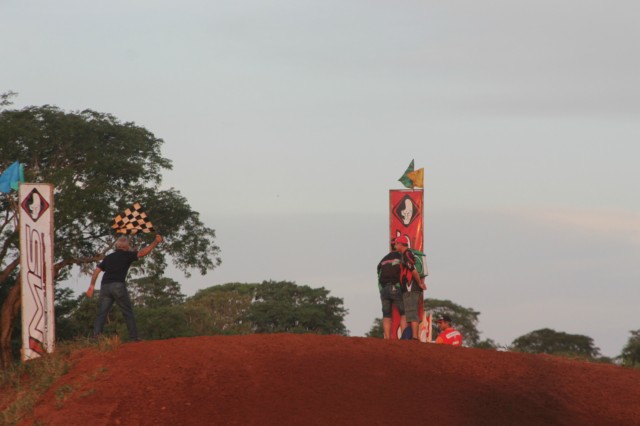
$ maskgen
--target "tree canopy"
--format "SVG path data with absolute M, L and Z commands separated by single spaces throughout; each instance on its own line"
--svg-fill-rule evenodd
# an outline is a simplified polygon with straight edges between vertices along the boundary
M 208 307 L 211 314 L 217 318 L 220 324 L 230 329 L 259 333 L 277 333 L 282 332 L 295 333 L 348 334 L 343 320 L 347 312 L 343 305 L 343 299 L 329 295 L 330 292 L 323 287 L 315 288 L 286 281 L 265 281 L 260 284 L 250 284 L 232 283 L 207 288 L 196 293 L 187 303 Z
M 187 299 L 186 306 L 191 309 L 194 313 L 199 312 L 200 316 L 194 315 L 193 327 L 197 329 L 199 334 L 208 334 L 217 332 L 239 334 L 247 334 L 253 332 L 253 327 L 247 316 L 252 304 L 257 284 L 228 283 L 200 290 L 193 296 Z
M 536 330 L 515 339 L 511 345 L 511 349 L 517 351 L 531 353 L 541 353 L 591 359 L 596 359 L 599 355 L 599 348 L 595 347 L 593 339 L 587 336 L 556 331 L 547 328 Z
M 133 304 L 140 307 L 157 308 L 182 304 L 186 296 L 181 292 L 181 288 L 179 283 L 171 278 L 152 276 L 133 279 L 128 282 L 128 291 Z
M 365 337 L 376 338 L 380 338 L 380 339 L 384 338 L 384 330 L 383 325 L 382 318 L 375 318 L 372 325 L 370 329 L 366 334 L 365 332 Z
M 633 368 L 640 367 L 640 329 L 636 330 L 630 331 L 631 336 L 629 338 L 626 344 L 622 350 L 620 357 L 622 360 L 623 365 L 628 366 Z
M 114 237 L 110 227 L 116 214 L 135 202 L 140 202 L 153 221 L 155 227 L 164 237 L 163 246 L 145 258 L 142 266 L 132 272 L 160 277 L 169 261 L 188 276 L 194 268 L 204 274 L 221 263 L 219 247 L 215 243 L 215 231 L 202 223 L 197 212 L 192 209 L 185 198 L 174 188 L 161 188 L 162 172 L 171 168 L 171 161 L 161 155 L 162 140 L 146 129 L 131 122 L 122 122 L 112 115 L 89 110 L 78 112 L 65 112 L 53 106 L 28 107 L 18 110 L 0 109 L 0 171 L 16 160 L 24 164 L 26 181 L 35 183 L 46 182 L 54 185 L 55 259 L 55 272 L 58 279 L 63 279 L 68 275 L 70 265 L 78 265 L 86 273 L 111 247 Z M 0 286 L 13 286 L 16 280 L 10 277 L 19 264 L 16 193 L 0 195 Z M 4 355 L 7 331 L 16 315 L 17 290 L 8 294 L 2 309 L 0 328 Z M 133 244 L 145 244 L 149 236 L 141 235 L 133 238 Z M 10 96 L 5 94 L 0 101 L 6 105 Z
M 343 322 L 347 311 L 343 306 L 343 299 L 329 296 L 329 291 L 324 288 L 312 288 L 308 286 L 299 286 L 292 282 L 282 282 L 266 281 L 257 287 L 253 302 L 247 317 L 254 325 L 254 331 L 258 333 L 275 333 L 279 332 L 331 334 L 348 334 Z
M 135 307 L 139 333 L 146 339 L 156 339 L 202 335 L 225 334 L 274 333 L 280 332 L 330 334 L 348 334 L 343 322 L 346 311 L 340 298 L 331 297 L 326 289 L 299 285 L 286 281 L 279 282 L 267 281 L 260 283 L 231 283 L 209 287 L 184 300 L 179 290 L 179 284 L 172 280 L 162 279 L 158 281 L 150 277 L 134 280 L 134 295 L 131 299 Z M 97 305 L 97 298 L 89 299 L 82 294 L 74 300 L 69 289 L 59 289 L 56 298 L 56 324 L 58 336 L 65 339 L 89 336 Z M 119 310 L 115 309 L 109 314 L 105 334 L 125 334 L 124 320 Z M 168 297 L 155 293 L 160 288 L 170 289 Z
M 186 199 L 175 189 L 160 189 L 162 178 L 161 171 L 171 169 L 171 161 L 161 156 L 160 149 L 163 141 L 144 128 L 129 122 L 123 123 L 111 115 L 88 110 L 80 112 L 66 112 L 51 106 L 0 111 L 0 167 L 6 167 L 16 159 L 25 165 L 25 177 L 28 182 L 51 182 L 55 188 L 55 213 L 56 261 L 77 262 L 81 259 L 91 258 L 105 249 L 113 239 L 110 226 L 115 215 L 136 201 L 142 203 L 157 229 L 166 237 L 162 250 L 154 251 L 155 255 L 149 264 L 159 271 L 165 266 L 165 256 L 171 256 L 176 266 L 187 273 L 194 267 L 205 273 L 219 264 L 219 250 L 213 241 L 215 233 L 200 221 L 198 213 L 191 209 Z M 15 233 L 15 227 L 2 227 L 3 233 Z M 13 214 L 5 204 L 3 213 Z M 13 253 L 9 253 L 0 260 L 10 259 Z

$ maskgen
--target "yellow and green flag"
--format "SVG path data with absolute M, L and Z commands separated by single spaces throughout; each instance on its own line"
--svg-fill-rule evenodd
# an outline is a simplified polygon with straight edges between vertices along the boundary
M 398 179 L 405 187 L 409 188 L 413 188 L 413 182 L 409 176 L 408 177 L 409 173 L 414 172 L 414 162 L 413 158 L 410 164 L 400 179 Z
M 424 186 L 424 168 L 420 168 L 420 169 L 408 173 L 407 176 L 412 182 L 413 186 L 416 187 L 423 188 Z
M 424 167 L 414 171 L 414 161 L 413 159 L 403 175 L 399 180 L 405 187 L 410 188 L 418 187 L 423 188 L 424 186 Z

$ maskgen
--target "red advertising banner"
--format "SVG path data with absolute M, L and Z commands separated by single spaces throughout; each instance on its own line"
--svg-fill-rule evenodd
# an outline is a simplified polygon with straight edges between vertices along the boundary
M 390 229 L 389 241 L 401 235 L 408 236 L 410 243 L 410 248 L 423 252 L 424 236 L 423 220 L 424 216 L 423 212 L 424 194 L 422 190 L 390 190 L 390 201 L 389 205 Z M 400 314 L 394 305 L 392 316 L 392 322 L 391 339 L 398 339 L 402 333 L 400 325 Z M 420 302 L 419 313 L 419 318 L 423 318 L 423 306 Z
M 423 219 L 423 190 L 390 190 L 390 240 L 404 234 L 410 241 L 410 248 L 423 251 L 424 236 Z

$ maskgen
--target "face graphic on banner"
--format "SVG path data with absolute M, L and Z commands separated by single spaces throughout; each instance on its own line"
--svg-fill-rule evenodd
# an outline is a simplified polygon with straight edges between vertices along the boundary
M 28 207 L 31 213 L 31 216 L 34 221 L 38 219 L 42 206 L 41 200 L 39 194 L 35 193 L 33 193 L 31 198 L 31 202 L 29 204 L 28 202 Z
M 410 199 L 405 199 L 404 202 L 405 206 L 403 210 L 401 211 L 402 219 L 404 226 L 409 225 L 413 217 L 413 204 Z
M 29 214 L 34 222 L 38 220 L 45 212 L 48 209 L 49 205 L 35 188 L 23 201 L 21 206 L 25 212 Z
M 407 227 L 419 216 L 419 208 L 414 202 L 411 197 L 407 195 L 396 204 L 393 211 L 397 219 L 401 221 L 404 226 Z

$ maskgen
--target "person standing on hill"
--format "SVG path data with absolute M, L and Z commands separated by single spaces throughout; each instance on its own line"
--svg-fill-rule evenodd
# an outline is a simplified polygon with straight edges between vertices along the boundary
M 396 251 L 392 241 L 391 252 L 384 257 L 377 266 L 378 280 L 378 286 L 382 305 L 383 321 L 383 333 L 384 339 L 390 339 L 392 322 L 392 314 L 393 306 L 396 306 L 401 316 L 401 328 L 403 331 L 406 326 L 406 320 L 400 282 L 400 271 L 401 255 Z
M 426 290 L 426 286 L 417 269 L 415 256 L 409 249 L 409 237 L 402 235 L 395 238 L 395 249 L 401 255 L 400 270 L 400 276 L 404 308 L 407 322 L 411 324 L 412 338 L 418 340 L 418 326 L 420 320 L 418 314 L 419 304 L 422 299 L 424 290 Z
M 437 326 L 441 332 L 436 339 L 435 343 L 442 344 L 446 344 L 454 346 L 462 346 L 462 337 L 461 333 L 451 326 L 452 322 L 451 319 L 448 315 L 441 315 L 436 321 Z
M 123 236 L 117 239 L 114 252 L 106 256 L 96 268 L 92 276 L 90 285 L 86 293 L 89 298 L 93 296 L 96 281 L 100 273 L 104 272 L 101 283 L 99 298 L 99 312 L 94 324 L 93 337 L 97 338 L 103 331 L 107 316 L 115 302 L 121 309 L 126 323 L 130 340 L 135 341 L 140 340 L 137 332 L 137 328 L 130 298 L 128 292 L 126 282 L 127 274 L 132 263 L 147 255 L 163 240 L 161 235 L 157 234 L 153 242 L 148 246 L 137 252 L 131 250 L 129 239 Z

